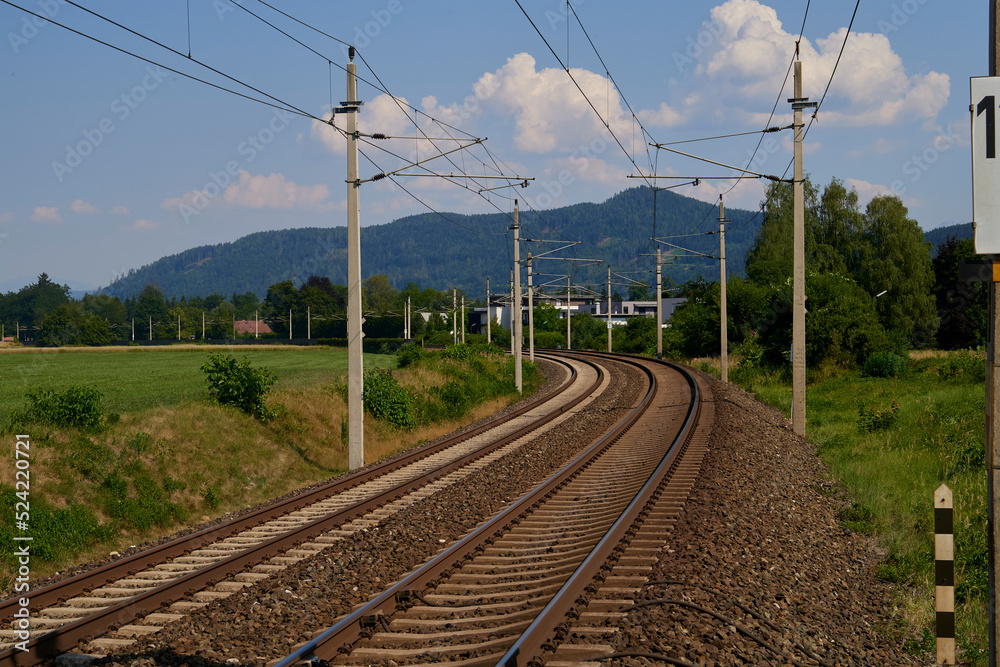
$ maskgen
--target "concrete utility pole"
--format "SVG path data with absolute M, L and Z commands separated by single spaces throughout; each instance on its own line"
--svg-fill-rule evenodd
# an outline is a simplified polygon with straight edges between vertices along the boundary
M 289 340 L 292 340 L 293 336 L 293 316 L 291 308 L 289 314 Z M 235 321 L 234 319 L 233 328 L 233 336 L 235 339 Z
M 151 341 L 152 339 L 152 327 L 151 316 L 149 316 L 149 328 L 148 332 L 149 338 L 148 340 Z
M 612 323 L 611 316 L 612 304 L 611 281 L 611 270 L 609 265 L 608 271 L 607 294 L 607 304 L 608 308 L 607 317 L 607 352 L 612 353 Z
M 662 313 L 662 280 L 661 257 L 661 250 L 658 245 L 656 260 L 656 281 L 657 323 L 657 332 L 656 336 L 657 344 L 657 359 L 662 359 L 662 326 L 663 322 Z
M 451 321 L 453 332 L 453 344 L 457 344 L 458 342 L 457 306 L 457 290 L 453 287 L 453 307 L 451 315 L 452 323 Z
M 203 311 L 202 316 L 202 339 L 204 342 L 205 338 L 206 330 L 205 314 Z M 134 339 L 134 318 L 133 320 L 133 341 Z
M 794 113 L 793 125 L 794 129 L 793 226 L 793 295 L 792 368 L 793 378 L 792 421 L 793 431 L 797 434 L 805 436 L 806 414 L 805 298 L 804 219 L 804 176 L 802 143 L 804 128 L 802 120 L 802 109 L 811 106 L 815 106 L 802 97 L 802 63 L 798 59 L 794 63 L 794 97 L 790 100 Z
M 259 315 L 257 310 L 255 310 L 255 318 L 254 322 L 255 326 L 255 339 L 259 339 Z M 203 339 L 204 337 L 204 314 L 203 316 Z
M 571 280 L 570 276 L 567 276 L 566 316 L 567 322 L 567 343 L 566 350 L 572 350 L 571 343 Z
M 534 360 L 534 340 L 533 317 L 533 289 L 532 266 L 532 257 L 529 251 L 527 258 L 527 281 L 528 303 L 529 340 L 529 359 L 533 364 Z
M 997 437 L 1000 427 L 998 420 L 1000 413 L 1000 365 L 997 360 L 996 349 L 997 336 L 1000 331 L 1000 282 L 989 282 L 989 332 L 987 354 L 985 392 L 985 444 L 987 471 L 989 563 L 989 596 L 988 613 L 989 635 L 989 666 L 997 666 L 997 653 L 1000 648 L 1000 629 L 997 621 L 996 606 L 1000 596 L 1000 533 L 1000 524 L 997 514 L 1000 503 L 1000 441 Z M 991 0 L 989 12 L 989 76 L 1000 76 L 1000 0 Z M 1000 255 L 993 255 L 994 275 Z
M 179 314 L 178 313 L 177 332 L 177 340 L 180 341 L 181 337 L 181 318 Z
M 358 99 L 357 88 L 356 66 L 354 62 L 354 48 L 350 47 L 347 69 L 347 98 L 342 110 L 346 112 L 347 151 L 348 255 L 348 307 L 347 311 L 348 337 L 348 439 L 349 470 L 354 470 L 364 466 L 363 402 L 363 346 L 360 251 L 360 219 L 357 117 L 361 103 Z
M 464 293 L 461 302 L 461 341 L 464 346 L 466 339 L 466 321 L 465 302 Z
M 307 306 L 307 340 L 311 338 L 311 306 Z
M 131 339 L 134 343 L 135 339 L 135 329 L 134 318 L 132 318 L 131 321 Z M 204 338 L 204 325 L 203 327 L 203 340 Z M 204 319 L 204 313 L 203 315 L 203 321 Z
M 491 340 L 491 329 L 492 313 L 490 301 L 490 285 L 489 278 L 487 278 L 486 300 L 487 320 L 487 341 L 489 345 L 492 341 Z
M 512 345 L 515 362 L 515 383 L 518 393 L 522 393 L 522 345 L 523 341 L 520 280 L 519 239 L 519 212 L 517 199 L 515 200 L 514 213 L 514 222 L 512 227 L 514 234 L 514 264 L 513 287 L 512 338 Z
M 728 334 L 726 261 L 724 208 L 722 196 L 720 194 L 719 207 L 720 258 L 720 317 L 721 321 L 720 332 L 721 341 L 720 348 L 720 360 L 721 378 L 722 382 L 728 382 Z

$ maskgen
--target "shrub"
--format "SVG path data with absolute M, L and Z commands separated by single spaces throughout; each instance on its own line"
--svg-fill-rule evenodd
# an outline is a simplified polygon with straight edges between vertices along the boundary
M 972 383 L 981 383 L 985 381 L 985 359 L 973 351 L 958 351 L 951 354 L 939 367 L 939 373 L 941 377 Z
M 414 427 L 415 422 L 412 398 L 405 388 L 399 385 L 389 370 L 379 369 L 365 371 L 363 394 L 363 402 L 365 407 L 374 417 L 404 428 Z
M 26 409 L 12 412 L 10 419 L 11 430 L 17 430 L 20 425 L 31 423 L 45 424 L 57 427 L 98 428 L 105 424 L 117 421 L 117 415 L 105 417 L 101 402 L 104 396 L 94 387 L 75 386 L 59 392 L 51 389 L 40 389 L 26 393 L 29 403 Z
M 907 360 L 894 352 L 888 351 L 884 351 L 872 355 L 867 358 L 863 365 L 862 374 L 867 377 L 880 378 L 889 378 L 901 376 L 907 367 Z
M 859 398 L 858 403 L 859 407 L 858 412 L 858 428 L 863 432 L 870 433 L 889 429 L 895 424 L 899 407 L 899 402 L 894 399 L 890 407 L 883 409 L 877 409 L 866 405 L 863 399 Z
M 265 396 L 276 380 L 268 370 L 252 367 L 248 359 L 238 361 L 230 355 L 210 353 L 208 361 L 201 368 L 205 372 L 211 396 L 222 405 L 233 405 L 245 413 L 263 421 L 269 421 L 276 414 L 265 405 Z
M 398 361 L 398 367 L 403 368 L 408 366 L 419 360 L 423 355 L 423 350 L 418 346 L 411 344 L 405 344 L 398 349 L 396 353 Z

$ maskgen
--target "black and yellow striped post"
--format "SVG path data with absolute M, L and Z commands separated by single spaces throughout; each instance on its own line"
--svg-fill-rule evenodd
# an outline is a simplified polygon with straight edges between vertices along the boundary
M 934 492 L 935 554 L 936 630 L 937 665 L 955 665 L 954 569 L 953 506 L 953 494 L 949 487 L 943 484 Z

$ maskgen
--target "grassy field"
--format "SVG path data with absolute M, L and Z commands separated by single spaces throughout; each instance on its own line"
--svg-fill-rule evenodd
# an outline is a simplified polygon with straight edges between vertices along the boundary
M 986 495 L 984 463 L 984 357 L 967 351 L 945 355 L 923 355 L 913 359 L 898 377 L 882 378 L 864 377 L 859 373 L 817 372 L 809 381 L 807 393 L 807 435 L 817 446 L 818 454 L 854 504 L 842 513 L 841 522 L 854 531 L 877 535 L 887 555 L 878 568 L 877 576 L 900 585 L 897 605 L 905 623 L 923 633 L 924 641 L 909 645 L 915 654 L 933 650 L 934 606 L 933 564 L 934 558 L 933 493 L 944 482 L 954 492 L 956 560 L 956 634 L 963 664 L 986 664 L 987 626 L 987 592 Z M 791 382 L 779 372 L 753 376 L 745 388 L 755 392 L 760 399 L 790 414 Z M 894 628 L 879 629 L 892 635 Z
M 79 384 L 94 386 L 105 395 L 104 409 L 121 417 L 90 429 L 31 422 L 19 427 L 31 437 L 30 491 L 33 576 L 44 576 L 74 563 L 85 562 L 233 510 L 244 508 L 347 471 L 346 351 L 309 348 L 234 349 L 225 351 L 271 370 L 279 381 L 265 398 L 274 418 L 264 421 L 209 399 L 201 366 L 216 348 L 0 353 L 0 366 L 7 381 L 1 399 L 7 412 L 18 407 L 25 392 L 39 387 L 60 389 Z M 367 464 L 443 434 L 498 410 L 519 398 L 514 386 L 512 360 L 500 351 L 465 348 L 427 354 L 412 349 L 403 369 L 394 355 L 365 355 L 366 368 L 396 369 L 377 372 L 371 380 L 399 390 L 373 398 L 364 422 L 364 457 Z M 14 466 L 0 465 L 0 593 L 12 582 L 16 495 Z M 398 416 L 396 400 L 404 397 L 410 419 L 401 427 L 375 415 L 378 404 Z M 543 379 L 532 364 L 525 364 L 525 392 L 530 394 Z M 13 445 L 13 433 L 2 437 Z
M 109 411 L 123 413 L 158 407 L 172 407 L 187 401 L 204 399 L 208 394 L 204 373 L 200 369 L 211 352 L 231 354 L 239 359 L 246 357 L 253 365 L 270 369 L 277 379 L 275 389 L 296 388 L 332 382 L 335 378 L 347 375 L 347 350 L 314 347 L 272 346 L 203 346 L 185 345 L 164 347 L 7 349 L 0 352 L 0 424 L 6 424 L 11 411 L 23 405 L 26 391 L 41 388 L 63 389 L 77 385 L 95 386 L 105 397 L 105 406 Z M 394 356 L 365 354 L 365 368 L 395 367 Z

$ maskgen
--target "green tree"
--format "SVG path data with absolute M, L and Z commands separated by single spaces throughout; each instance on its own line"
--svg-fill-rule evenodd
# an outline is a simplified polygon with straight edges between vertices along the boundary
M 159 288 L 153 285 L 145 285 L 136 301 L 135 308 L 136 332 L 138 337 L 140 331 L 149 334 L 149 326 L 150 320 L 153 325 L 152 338 L 169 338 L 171 329 L 168 310 L 163 293 Z
M 887 289 L 887 293 L 876 300 L 876 309 L 881 323 L 890 336 L 895 336 L 918 347 L 926 347 L 933 339 L 939 322 L 932 290 L 934 277 L 929 244 L 925 242 L 923 232 L 916 221 L 909 218 L 907 209 L 897 196 L 877 196 L 866 207 L 863 258 L 854 277 L 859 285 L 873 297 Z
M 299 294 L 291 280 L 286 280 L 269 286 L 262 308 L 263 316 L 272 330 L 280 336 L 287 336 L 289 329 L 289 311 L 291 310 L 294 317 L 298 315 L 299 305 Z M 304 317 L 305 309 L 302 309 L 301 317 Z
M 389 279 L 385 274 L 376 274 L 363 281 L 362 293 L 364 309 L 380 315 L 399 308 L 399 292 L 393 288 Z
M 959 349 L 974 348 L 986 344 L 988 337 L 988 313 L 989 309 L 987 283 L 959 281 L 959 261 L 977 259 L 973 238 L 958 239 L 952 235 L 938 246 L 936 255 L 932 262 L 935 276 L 934 292 L 940 324 L 937 334 L 938 347 L 942 349 Z
M 766 194 L 764 220 L 752 247 L 746 258 L 746 271 L 749 278 L 759 284 L 780 284 L 792 276 L 793 264 L 792 250 L 793 230 L 793 191 L 791 183 L 771 183 Z M 807 177 L 804 188 L 805 238 L 805 255 L 810 258 L 814 250 L 813 232 L 817 225 L 817 191 Z
M 46 346 L 80 345 L 97 346 L 110 344 L 112 339 L 110 324 L 104 319 L 86 311 L 79 302 L 72 302 L 59 306 L 43 319 L 37 333 L 37 339 L 40 344 Z
M 555 306 L 543 302 L 534 307 L 533 312 L 533 323 L 536 332 L 565 332 L 565 322 L 559 318 L 560 312 Z

